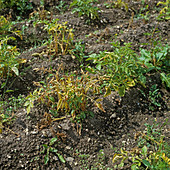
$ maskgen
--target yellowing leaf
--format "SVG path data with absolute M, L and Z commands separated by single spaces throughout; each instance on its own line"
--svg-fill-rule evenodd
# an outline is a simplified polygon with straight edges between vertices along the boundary
M 28 61 L 25 59 L 21 59 L 19 63 L 26 63 Z
M 99 102 L 103 100 L 104 99 L 96 99 L 96 102 Z
M 98 108 L 104 112 L 106 112 L 103 107 L 101 103 L 99 103 L 95 102 L 95 104 Z
M 123 158 L 123 155 L 121 154 L 116 154 L 118 153 L 114 154 L 112 161 L 114 163 L 118 160 Z
M 63 100 L 61 99 L 60 98 L 57 104 L 57 112 L 60 108 L 61 110 L 61 107 Z
M 111 94 L 111 90 L 110 87 L 106 87 L 106 94 L 105 92 L 104 97 L 106 97 L 110 95 Z

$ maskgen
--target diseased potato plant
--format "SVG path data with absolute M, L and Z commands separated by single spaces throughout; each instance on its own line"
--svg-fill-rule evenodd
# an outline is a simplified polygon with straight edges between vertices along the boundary
M 159 1 L 157 4 L 157 6 L 161 5 L 165 6 L 160 10 L 160 15 L 158 17 L 159 20 L 166 19 L 164 20 L 169 20 L 170 18 L 170 9 L 169 4 L 170 4 L 169 0 L 164 1 L 166 2 Z
M 10 29 L 12 28 L 12 21 L 11 23 L 10 18 L 5 18 L 4 16 L 0 16 L 0 37 L 1 39 L 6 37 L 7 35 L 9 38 L 10 34 L 12 37 L 12 34 L 17 36 L 21 38 L 22 40 L 21 31 L 19 30 L 14 30 Z
M 73 42 L 74 35 L 72 31 L 72 29 L 67 28 L 66 24 L 68 23 L 66 22 L 62 24 L 59 24 L 57 23 L 58 19 L 57 19 L 50 22 L 47 21 L 44 29 L 48 31 L 49 35 L 51 35 L 51 43 L 49 44 L 50 52 L 51 53 L 55 52 L 55 55 L 63 55 L 67 54 L 72 51 L 73 46 Z
M 35 90 L 33 94 L 30 94 L 27 98 L 28 100 L 25 105 L 27 108 L 32 107 L 33 107 L 34 103 L 35 100 L 46 105 L 49 109 L 52 114 L 53 112 L 55 116 L 56 115 L 60 114 L 60 112 L 66 114 L 71 114 L 72 119 L 79 123 L 90 113 L 88 109 L 88 107 L 90 103 L 90 101 L 95 104 L 98 108 L 104 111 L 104 110 L 101 104 L 99 103 L 100 99 L 94 100 L 92 96 L 94 94 L 100 93 L 99 92 L 99 85 L 97 84 L 100 80 L 93 76 L 91 76 L 87 73 L 82 72 L 82 75 L 80 76 L 74 74 L 59 76 L 59 70 L 54 74 L 51 73 L 49 77 L 47 78 L 47 82 L 45 83 L 35 82 L 35 85 L 39 86 L 39 88 Z

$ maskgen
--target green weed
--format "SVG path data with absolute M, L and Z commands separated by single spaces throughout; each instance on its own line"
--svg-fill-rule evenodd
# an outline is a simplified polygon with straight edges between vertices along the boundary
M 162 98 L 161 93 L 160 95 L 159 89 L 158 89 L 156 84 L 154 84 L 154 86 L 153 84 L 149 90 L 148 94 L 146 94 L 141 90 L 140 90 L 142 95 L 148 100 L 149 106 L 149 110 L 152 110 L 153 111 L 157 108 L 161 107 L 160 99 Z
M 32 11 L 33 8 L 32 3 L 27 0 L 7 0 L 9 1 L 5 0 L 1 0 L 0 3 L 0 10 L 9 8 L 10 9 L 14 12 L 12 13 L 15 13 L 16 16 L 13 17 L 17 17 L 18 15 L 18 19 L 20 19 L 24 17 L 22 16 L 26 16 L 27 12 Z
M 87 23 L 90 23 L 90 21 L 95 21 L 93 20 L 99 19 L 99 15 L 98 14 L 99 8 L 93 6 L 94 2 L 98 2 L 98 0 L 72 0 L 74 1 L 70 4 L 70 8 L 73 7 L 75 7 L 72 10 L 73 13 L 76 13 L 74 12 L 78 13 L 79 18 L 80 16 L 84 16 Z
M 167 143 L 164 140 L 164 136 L 162 136 L 161 131 L 158 127 L 158 124 L 153 123 L 155 124 L 151 125 L 145 124 L 146 128 L 147 126 L 147 132 L 145 133 L 138 132 L 140 133 L 136 134 L 135 139 L 139 138 L 138 147 L 133 148 L 131 151 L 126 151 L 122 149 L 120 154 L 115 153 L 113 157 L 113 163 L 115 163 L 119 160 L 121 160 L 121 162 L 119 165 L 115 165 L 115 168 L 123 168 L 125 164 L 125 160 L 130 160 L 128 161 L 132 162 L 131 167 L 132 170 L 141 169 L 150 169 L 159 170 L 168 169 L 170 165 L 169 151 L 169 147 Z M 161 127 L 161 130 L 166 123 L 163 123 L 160 127 Z
M 4 89 L 4 93 L 9 92 L 10 92 L 9 89 L 11 86 L 9 87 L 6 86 L 9 79 L 9 77 L 13 76 L 14 75 L 18 76 L 19 75 L 19 71 L 18 69 L 20 64 L 24 63 L 27 61 L 23 59 L 19 59 L 18 57 L 20 53 L 19 53 L 17 48 L 15 47 L 17 46 L 12 46 L 7 44 L 8 41 L 11 40 L 15 40 L 15 38 L 13 37 L 8 37 L 10 38 L 5 38 L 0 41 L 0 75 L 1 79 L 0 86 L 1 84 L 1 89 Z M 12 86 L 12 83 L 11 84 Z
M 145 71 L 146 72 L 154 71 L 159 72 L 161 76 L 162 82 L 165 82 L 167 87 L 170 87 L 170 79 L 168 69 L 169 71 L 169 45 L 164 46 L 160 43 L 158 46 L 157 42 L 152 42 L 154 43 L 152 48 L 149 50 L 144 49 L 140 49 L 141 56 L 138 59 L 138 61 L 142 64 Z
M 169 0 L 167 0 L 164 2 L 159 1 L 157 4 L 157 6 L 161 5 L 165 6 L 161 9 L 159 16 L 158 15 L 158 20 L 163 20 L 161 19 L 168 20 L 170 19 L 170 10 L 169 3 L 170 5 Z
M 105 3 L 104 4 L 106 8 L 120 8 L 118 9 L 124 8 L 126 11 L 127 13 L 129 9 L 128 4 L 129 3 L 127 3 L 122 0 L 113 0 L 108 3 L 107 2 Z
M 60 154 L 56 148 L 56 144 L 55 144 L 58 139 L 59 138 L 55 137 L 51 139 L 49 145 L 45 144 L 43 144 L 43 151 L 42 149 L 41 154 L 46 154 L 44 157 L 44 163 L 47 164 L 50 158 L 49 155 L 50 153 L 54 153 L 56 156 L 57 154 L 57 156 L 62 163 L 65 163 L 66 162 L 62 155 Z

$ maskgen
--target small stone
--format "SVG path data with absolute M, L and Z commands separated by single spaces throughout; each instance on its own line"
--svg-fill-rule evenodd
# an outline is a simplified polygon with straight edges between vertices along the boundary
M 7 155 L 7 159 L 8 157 L 10 160 L 11 156 L 12 155 Z
M 59 157 L 55 156 L 52 158 L 56 161 L 59 159 L 57 158 Z
M 125 144 L 126 142 L 127 141 L 122 141 L 122 144 Z
M 64 147 L 68 150 L 70 150 L 72 148 L 69 146 Z
M 110 116 L 111 120 L 112 118 L 116 118 L 116 113 L 114 113 Z
M 71 162 L 75 161 L 73 160 L 75 159 L 71 157 L 67 157 L 66 160 L 66 161 Z
M 91 138 L 87 138 L 89 139 L 86 141 L 90 142 L 91 140 Z
M 30 133 L 34 135 L 39 133 L 37 132 L 39 131 L 31 131 Z
M 15 139 L 19 141 L 20 140 L 21 140 L 20 136 L 19 138 Z

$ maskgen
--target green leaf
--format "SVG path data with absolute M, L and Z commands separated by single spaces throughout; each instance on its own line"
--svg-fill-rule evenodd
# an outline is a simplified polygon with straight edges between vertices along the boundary
M 50 144 L 48 145 L 52 145 L 58 140 L 57 137 L 55 137 L 50 140 Z
M 52 147 L 50 147 L 49 150 L 51 152 L 57 153 L 58 151 L 58 150 Z
M 96 68 L 99 70 L 101 70 L 101 64 L 100 63 L 96 65 Z
M 144 146 L 143 147 L 141 150 L 143 155 L 146 156 L 147 154 L 147 148 L 148 147 Z
M 3 84 L 2 82 L 1 88 L 4 88 L 6 85 L 5 81 Z
M 161 80 L 166 83 L 167 87 L 169 87 L 170 89 L 170 74 L 166 75 L 165 73 L 160 73 L 161 77 Z
M 54 96 L 53 98 L 52 96 L 48 98 L 53 102 L 55 102 Z
M 30 112 L 31 108 L 29 105 L 26 110 L 27 110 L 27 114 L 31 113 Z
M 121 97 L 125 95 L 125 86 L 121 86 L 121 88 L 120 86 L 118 92 Z
M 5 93 L 15 92 L 14 91 L 14 90 L 6 90 Z
M 62 155 L 61 156 L 58 152 L 57 155 L 61 162 L 64 163 L 66 162 Z
M 142 162 L 145 166 L 150 168 L 151 166 L 150 162 L 144 159 L 143 158 Z
M 47 164 L 49 160 L 49 155 L 47 153 L 44 158 L 44 163 Z
M 24 106 L 29 106 L 30 105 L 30 101 L 26 101 L 24 104 Z

